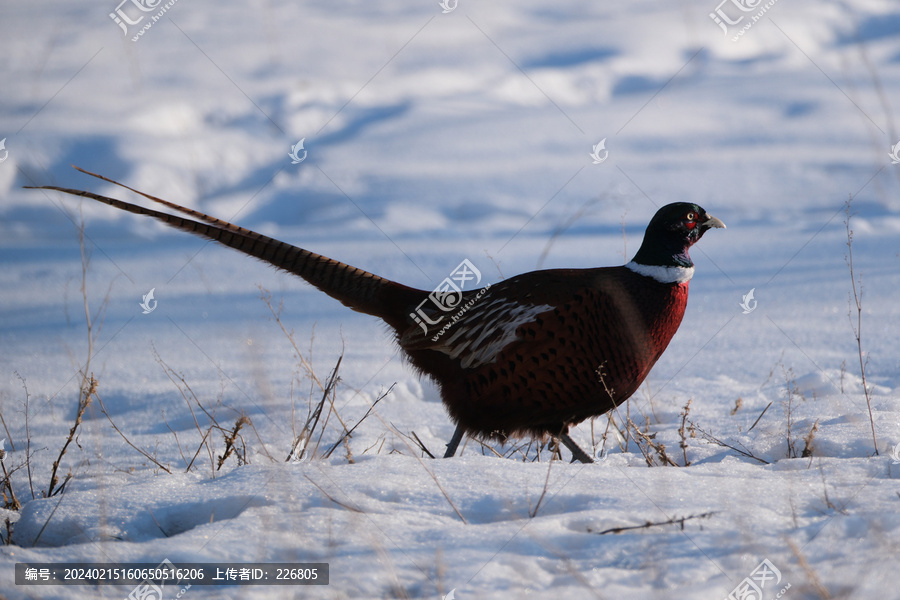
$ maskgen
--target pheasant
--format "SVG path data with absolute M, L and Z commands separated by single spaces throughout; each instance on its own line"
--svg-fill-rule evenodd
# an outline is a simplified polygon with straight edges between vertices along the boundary
M 78 169 L 193 218 L 187 218 L 84 191 L 53 186 L 38 187 L 86 197 L 135 214 L 150 216 L 178 229 L 214 240 L 300 277 L 353 310 L 378 317 L 388 324 L 413 369 L 437 382 L 448 413 L 457 427 L 444 456 L 453 457 L 464 435 L 503 440 L 513 436 L 557 437 L 583 463 L 594 462 L 568 435 L 569 427 L 605 413 L 626 400 L 638 389 L 675 334 L 686 310 L 689 282 L 695 270 L 688 251 L 710 228 L 725 228 L 725 224 L 696 204 L 680 202 L 662 206 L 648 224 L 642 244 L 632 260 L 623 266 L 577 269 L 550 269 L 521 274 L 483 288 L 457 292 L 451 305 L 462 308 L 450 320 L 434 302 L 426 302 L 434 292 L 416 289 L 141 192 L 97 174 Z

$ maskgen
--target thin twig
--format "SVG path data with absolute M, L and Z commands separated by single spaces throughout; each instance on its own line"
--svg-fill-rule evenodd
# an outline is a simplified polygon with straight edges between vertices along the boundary
M 683 451 L 684 466 L 690 466 L 690 461 L 688 460 L 687 453 L 688 446 L 686 436 L 686 423 L 692 400 L 690 398 L 683 408 L 681 415 L 681 424 L 678 430 L 680 438 L 680 445 Z
M 657 526 L 674 525 L 680 525 L 681 529 L 684 529 L 685 522 L 696 519 L 702 519 L 709 518 L 717 513 L 715 512 L 708 512 L 697 515 L 692 515 L 678 518 L 674 517 L 665 521 L 655 522 L 647 521 L 641 525 L 616 527 L 597 532 L 592 531 L 590 527 L 586 530 L 590 533 L 595 533 L 598 535 L 603 535 L 611 533 L 617 534 L 625 531 L 645 529 Z
M 513 448 L 508 455 L 505 456 L 499 452 L 492 446 L 488 444 L 484 441 L 478 438 L 473 438 L 475 442 L 481 445 L 482 449 L 482 453 L 484 456 L 484 451 L 486 450 L 490 452 L 498 458 L 509 458 L 509 456 L 517 451 L 520 451 L 521 445 Z
M 328 458 L 338 446 L 351 436 L 353 432 L 370 414 L 377 404 L 391 392 L 396 383 L 394 383 L 374 401 L 362 418 L 351 428 L 345 431 L 335 444 L 323 455 L 323 458 Z M 420 443 L 424 451 L 428 452 L 424 445 Z M 429 451 L 429 454 L 433 459 L 434 457 Z
M 2 411 L 0 411 L 0 424 L 1 422 L 6 433 L 6 438 L 9 442 L 12 450 L 14 453 L 16 450 L 13 440 L 6 423 L 4 417 L 3 419 Z
M 530 514 L 530 518 L 534 518 L 537 514 L 540 507 L 545 497 L 548 490 L 551 470 L 554 461 L 552 459 L 548 461 L 547 471 L 543 487 L 542 492 L 533 510 Z
M 429 456 L 429 458 L 435 459 L 436 458 L 434 454 L 430 452 L 430 451 L 415 432 L 416 431 L 411 431 L 410 434 L 411 437 L 422 451 Z
M 311 457 L 316 454 L 332 414 L 334 414 L 342 426 L 344 431 L 347 431 L 346 426 L 338 414 L 334 404 L 336 392 L 336 386 L 342 380 L 337 374 L 343 357 L 343 347 L 333 371 L 329 377 L 325 392 L 322 399 L 327 399 L 329 403 L 329 409 L 324 422 L 320 428 L 319 435 L 311 453 Z
M 786 432 L 787 454 L 787 458 L 796 458 L 797 454 L 793 437 L 793 429 L 795 422 L 793 415 L 793 404 L 794 396 L 798 395 L 802 398 L 802 394 L 796 391 L 797 389 L 796 379 L 792 368 L 786 370 L 782 364 L 782 369 L 785 380 L 787 399 L 785 404 L 786 424 L 787 428 Z
M 82 422 L 83 415 L 96 392 L 98 384 L 97 380 L 91 374 L 89 382 L 89 388 L 81 392 L 77 411 L 74 423 L 70 429 L 68 436 L 61 449 L 59 454 L 52 467 L 50 483 L 47 492 L 47 497 L 51 497 L 62 490 L 62 487 L 56 488 L 58 481 L 57 473 L 59 465 L 66 452 L 67 448 L 74 439 L 78 428 Z
M 354 512 L 360 513 L 364 513 L 364 511 L 360 509 L 340 501 L 335 498 L 326 491 L 318 484 L 307 475 L 303 476 L 312 483 L 323 495 L 334 503 L 341 507 Z
M 194 392 L 183 376 L 177 374 L 161 357 L 153 344 L 151 343 L 152 350 L 156 361 L 163 368 L 164 372 L 182 396 L 190 412 L 197 430 L 201 437 L 201 444 L 185 471 L 189 471 L 205 442 L 211 466 L 212 468 L 214 457 L 214 453 L 208 442 L 208 436 L 209 430 L 205 434 L 199 423 L 191 402 L 191 397 L 201 410 L 203 410 L 214 422 L 215 420 L 202 405 Z M 175 380 L 176 376 L 181 382 L 182 386 Z
M 114 429 L 122 438 L 126 443 L 146 458 L 171 475 L 171 470 L 162 464 L 148 453 L 131 442 L 117 426 L 112 419 L 109 413 L 105 407 L 99 394 L 95 394 L 101 412 L 108 420 Z
M 201 441 L 195 453 L 185 469 L 185 473 L 189 472 L 194 462 L 205 444 L 208 449 L 209 445 L 206 442 L 207 438 L 212 431 L 214 426 L 211 426 L 204 432 L 201 431 Z
M 184 454 L 184 451 L 182 447 L 178 438 L 177 433 L 169 424 L 167 420 L 163 410 L 162 415 L 163 421 L 167 428 L 173 435 L 175 439 L 177 447 L 185 465 L 189 464 Z
M 468 525 L 468 521 L 463 515 L 452 500 L 447 492 L 435 475 L 426 465 L 424 461 L 419 456 L 414 456 L 419 462 L 433 480 L 442 494 L 445 498 L 451 507 L 464 524 Z
M 330 374 L 326 385 L 322 387 L 322 397 L 308 418 L 299 437 L 303 439 L 298 444 L 295 440 L 294 451 L 288 458 L 297 457 L 293 459 L 298 461 L 304 458 L 312 435 L 318 426 L 322 410 L 326 401 L 339 380 L 338 372 L 343 358 L 343 353 L 338 358 L 336 363 Z
M 868 362 L 868 357 L 864 360 L 861 340 L 862 306 L 862 282 L 860 276 L 858 288 L 854 267 L 852 249 L 853 232 L 850 227 L 852 195 L 846 202 L 846 215 L 845 226 L 847 234 L 847 241 L 848 253 L 846 259 L 848 265 L 851 282 L 853 297 L 857 311 L 856 323 L 854 327 L 853 318 L 848 311 L 848 316 L 857 344 L 861 378 L 867 406 L 871 429 L 875 456 L 879 455 L 869 388 L 867 382 L 866 366 Z
M 30 449 L 31 443 L 31 439 L 29 423 L 30 396 L 25 379 L 16 371 L 14 373 L 21 382 L 25 393 L 24 408 L 24 419 L 26 438 L 26 455 L 25 457 L 26 471 L 28 478 L 30 492 L 33 500 L 36 497 L 34 490 L 31 463 L 31 453 Z
M 736 447 L 721 440 L 709 433 L 696 426 L 692 421 L 691 425 L 701 435 L 707 440 L 720 446 L 728 448 L 742 455 L 760 462 L 764 464 L 770 464 L 770 462 L 756 456 L 749 452 Z
M 61 496 L 57 502 L 54 506 L 45 522 L 42 526 L 34 540 L 32 541 L 31 546 L 33 547 L 37 545 L 37 543 L 47 527 L 61 503 L 65 496 Z
M 753 430 L 758 423 L 771 405 L 773 404 L 773 401 L 770 401 L 757 418 L 748 430 L 748 433 Z
M 260 447 L 265 454 L 270 460 L 272 462 L 276 462 L 276 460 L 271 454 L 268 450 L 252 420 L 250 420 L 249 423 L 250 428 L 252 429 L 260 445 Z
M 431 469 L 429 469 L 424 460 L 416 453 L 412 451 L 412 447 L 405 437 L 397 429 L 393 424 L 386 421 L 376 412 L 376 417 L 398 437 L 403 441 L 410 453 L 418 462 L 435 483 L 439 490 L 453 510 L 465 525 L 469 523 L 452 500 L 446 490 Z

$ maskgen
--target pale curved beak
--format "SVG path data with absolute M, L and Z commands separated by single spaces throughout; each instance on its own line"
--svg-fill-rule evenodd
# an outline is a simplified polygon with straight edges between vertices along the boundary
M 723 221 L 711 215 L 707 214 L 707 220 L 702 223 L 703 227 L 708 228 L 727 228 Z

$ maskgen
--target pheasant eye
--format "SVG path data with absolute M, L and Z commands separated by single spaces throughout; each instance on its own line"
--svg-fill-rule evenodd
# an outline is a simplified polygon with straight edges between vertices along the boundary
M 686 214 L 684 226 L 691 231 L 696 227 L 697 223 L 696 219 L 697 215 L 695 212 L 691 211 Z

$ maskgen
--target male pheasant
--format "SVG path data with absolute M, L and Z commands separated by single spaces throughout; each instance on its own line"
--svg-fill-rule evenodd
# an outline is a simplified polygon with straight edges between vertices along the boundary
M 569 426 L 602 414 L 628 399 L 640 386 L 673 337 L 683 317 L 694 268 L 688 250 L 710 228 L 725 228 L 725 224 L 695 204 L 678 202 L 661 207 L 649 223 L 641 246 L 632 261 L 623 266 L 581 269 L 553 269 L 525 273 L 480 289 L 461 292 L 452 305 L 462 307 L 451 322 L 441 322 L 441 309 L 426 301 L 431 292 L 408 287 L 368 272 L 143 193 L 96 174 L 83 171 L 197 219 L 189 219 L 83 191 L 52 186 L 41 187 L 90 198 L 132 213 L 151 216 L 173 227 L 214 240 L 297 275 L 353 310 L 379 317 L 389 325 L 414 369 L 432 378 L 440 388 L 444 404 L 457 427 L 444 457 L 453 456 L 464 434 L 496 439 L 525 435 L 558 437 L 582 463 L 593 461 L 568 435 Z M 440 323 L 430 330 L 423 322 Z

